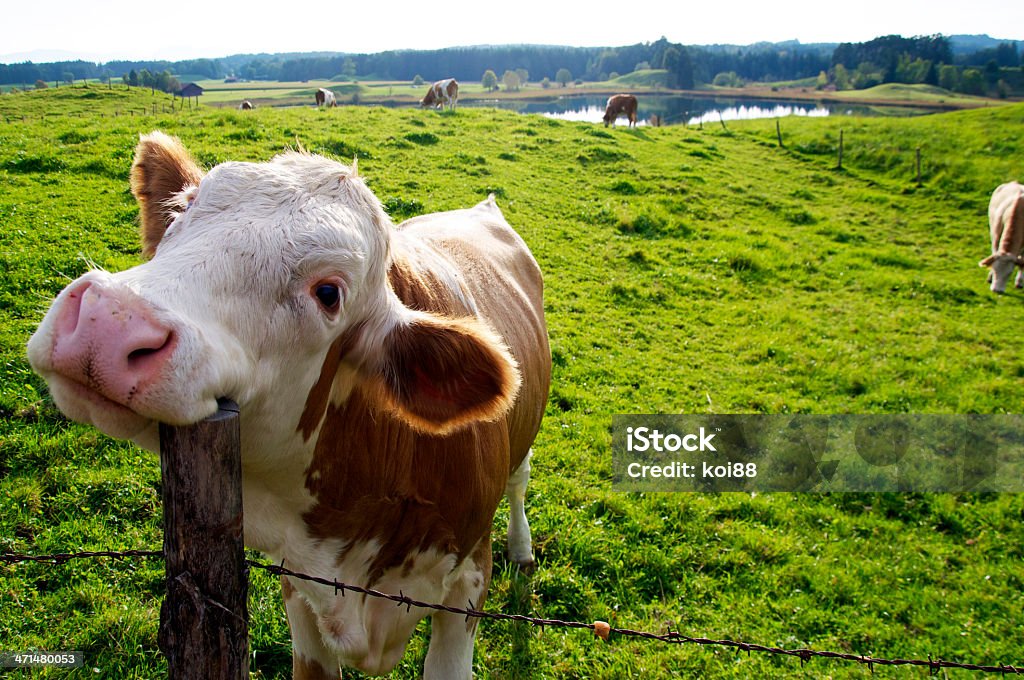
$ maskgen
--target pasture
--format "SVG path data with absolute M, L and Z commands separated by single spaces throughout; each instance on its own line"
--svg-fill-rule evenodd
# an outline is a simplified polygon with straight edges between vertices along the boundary
M 906 119 L 783 119 L 784 150 L 777 147 L 775 121 L 617 130 L 479 108 L 447 113 L 379 108 L 216 110 L 112 117 L 117 107 L 149 108 L 150 92 L 56 90 L 0 98 L 0 551 L 36 553 L 160 548 L 159 464 L 154 456 L 61 418 L 26 363 L 24 345 L 49 301 L 70 279 L 95 266 L 119 271 L 140 261 L 128 171 L 139 133 L 157 129 L 179 136 L 202 164 L 265 159 L 295 144 L 348 161 L 358 156 L 360 172 L 394 219 L 473 205 L 492 192 L 543 268 L 554 369 L 551 396 L 537 444 L 527 505 L 539 564 L 535 574 L 519 574 L 504 557 L 505 509 L 494 523 L 495 570 L 486 610 L 609 623 L 618 627 L 894 657 L 933 658 L 988 664 L 1024 662 L 1024 496 L 983 494 L 624 494 L 611 491 L 610 416 L 619 413 L 1014 413 L 1024 404 L 1024 362 L 1017 334 L 1024 292 L 993 296 L 977 263 L 988 254 L 987 199 L 996 184 L 1024 176 L 1024 104 Z M 156 638 L 164 579 L 160 560 L 0 565 L 0 649 L 84 650 L 87 668 L 70 676 L 145 680 L 166 673 Z M 605 644 L 588 633 L 486 621 L 478 633 L 474 669 L 479 678 L 868 677 L 872 672 L 856 664 L 741 654 L 728 649 L 617 639 Z M 291 668 L 287 626 L 276 580 L 253 571 L 250 597 L 252 678 L 288 678 Z M 426 651 L 424 622 L 393 678 L 417 678 Z M 926 670 L 874 668 L 886 678 L 923 677 Z M 844 170 L 834 169 L 839 127 L 844 130 Z M 9 677 L 65 677 L 68 671 L 14 672 Z M 915 184 L 915 149 L 922 148 L 922 184 Z

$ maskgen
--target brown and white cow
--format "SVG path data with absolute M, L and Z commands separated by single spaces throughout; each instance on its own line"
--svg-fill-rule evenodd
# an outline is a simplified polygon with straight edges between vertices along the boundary
M 291 152 L 264 163 L 224 163 L 203 174 L 179 141 L 157 132 L 141 138 L 132 169 L 132 188 L 141 208 L 143 253 L 151 260 L 117 274 L 93 270 L 71 283 L 56 299 L 27 346 L 31 366 L 46 379 L 55 404 L 68 416 L 156 451 L 158 423 L 191 424 L 214 413 L 218 397 L 232 397 L 241 407 L 245 542 L 293 570 L 454 606 L 483 605 L 491 576 L 491 521 L 503 493 L 510 497 L 509 554 L 520 565 L 533 561 L 524 505 L 530 450 L 544 411 L 550 376 L 550 356 L 543 312 L 541 272 L 525 243 L 507 223 L 492 196 L 470 209 L 420 216 L 395 227 L 354 169 L 319 156 Z M 432 615 L 431 639 L 423 674 L 429 678 L 470 678 L 476 622 L 454 614 L 399 607 L 385 600 L 336 595 L 332 588 L 286 578 L 282 582 L 293 645 L 294 678 L 338 678 L 340 663 L 373 674 L 386 673 L 398 663 L 418 620 Z
M 421 107 L 447 108 L 452 109 L 456 108 L 458 97 L 458 82 L 453 78 L 449 78 L 432 83 L 430 87 L 420 103 Z
M 990 267 L 988 278 L 993 292 L 1003 293 L 1015 267 L 1021 267 L 1014 284 L 1018 288 L 1024 287 L 1024 258 L 1021 253 L 1024 248 L 1024 186 L 1017 182 L 1010 182 L 997 187 L 990 200 L 989 213 L 991 244 L 991 254 L 978 264 L 982 267 Z
M 609 98 L 606 105 L 606 109 L 603 119 L 605 127 L 614 123 L 617 118 L 624 115 L 628 118 L 630 127 L 635 126 L 637 118 L 637 109 L 638 105 L 636 97 L 630 94 L 617 94 Z
M 239 106 L 239 110 L 253 110 L 256 106 L 249 100 L 243 100 Z
M 333 107 L 337 106 L 335 93 L 332 90 L 324 88 L 319 88 L 315 94 L 315 100 L 318 107 L 322 106 Z

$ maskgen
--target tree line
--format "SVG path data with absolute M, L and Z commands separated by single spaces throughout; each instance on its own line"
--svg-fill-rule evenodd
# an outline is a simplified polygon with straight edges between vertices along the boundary
M 365 54 L 330 53 L 237 55 L 225 58 L 178 61 L 116 61 L 98 64 L 83 61 L 0 65 L 0 84 L 25 84 L 93 79 L 122 79 L 133 84 L 173 88 L 182 77 L 219 79 L 230 76 L 250 80 L 300 81 L 319 79 L 352 80 L 406 80 L 451 77 L 467 81 L 480 81 L 484 73 L 527 73 L 534 81 L 600 81 L 640 70 L 664 69 L 666 87 L 686 90 L 705 83 L 738 85 L 747 82 L 768 82 L 813 79 L 817 87 L 862 88 L 885 82 L 928 83 L 974 94 L 1019 90 L 1021 53 L 1017 42 L 990 45 L 967 53 L 956 54 L 950 38 L 938 35 L 918 37 L 884 36 L 863 43 L 803 44 L 795 41 L 744 46 L 685 46 L 662 38 L 654 42 L 608 48 L 513 45 L 451 48 L 436 50 L 404 50 Z

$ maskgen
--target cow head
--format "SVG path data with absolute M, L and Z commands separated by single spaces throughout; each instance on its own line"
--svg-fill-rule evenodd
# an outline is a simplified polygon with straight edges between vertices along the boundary
M 496 418 L 509 407 L 518 386 L 518 371 L 505 346 L 476 319 L 444 319 L 404 307 L 387 283 L 392 226 L 380 204 L 353 169 L 322 157 L 291 152 L 264 163 L 225 163 L 204 174 L 177 140 L 155 132 L 140 139 L 132 169 L 132 189 L 140 205 L 142 248 L 149 261 L 119 274 L 93 270 L 70 284 L 56 299 L 27 346 L 30 363 L 46 380 L 57 406 L 73 419 L 91 423 L 112 436 L 132 439 L 150 449 L 157 447 L 156 423 L 189 424 L 214 413 L 218 397 L 231 397 L 242 407 L 243 447 L 247 438 L 270 447 L 294 436 L 313 386 L 326 389 L 332 400 L 343 400 L 356 386 L 419 430 L 441 433 L 473 420 Z
M 1003 251 L 988 256 L 979 262 L 979 266 L 990 268 L 989 280 L 991 284 L 991 290 L 996 293 L 1004 293 L 1006 286 L 1015 267 L 1020 267 L 1024 270 L 1024 257 Z M 1018 277 L 1018 288 L 1020 284 L 1020 277 Z

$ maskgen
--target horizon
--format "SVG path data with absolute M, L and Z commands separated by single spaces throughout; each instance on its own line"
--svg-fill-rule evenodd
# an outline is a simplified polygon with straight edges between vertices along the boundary
M 222 59 L 233 55 L 325 52 L 367 54 L 398 50 L 433 50 L 460 47 L 519 45 L 579 47 L 614 47 L 653 42 L 663 37 L 672 42 L 691 46 L 736 45 L 798 41 L 802 44 L 864 42 L 885 35 L 987 35 L 997 40 L 1022 40 L 1004 35 L 1006 26 L 1024 26 L 1024 4 L 1008 5 L 1002 0 L 978 0 L 966 8 L 957 0 L 899 3 L 865 0 L 854 14 L 822 14 L 819 5 L 808 0 L 784 0 L 770 5 L 754 0 L 734 0 L 727 15 L 715 6 L 656 5 L 641 14 L 622 11 L 586 12 L 535 0 L 525 0 L 512 11 L 487 13 L 465 0 L 451 0 L 425 8 L 386 2 L 367 6 L 346 6 L 342 9 L 319 0 L 298 0 L 289 6 L 288 17 L 314 17 L 307 23 L 330 28 L 317 31 L 302 27 L 283 32 L 281 17 L 262 12 L 234 13 L 232 9 L 195 0 L 180 0 L 172 17 L 155 6 L 136 6 L 124 0 L 105 0 L 99 8 L 70 0 L 55 0 L 50 3 L 18 3 L 5 14 L 14 30 L 5 34 L 0 63 L 84 60 L 95 64 L 113 61 L 181 61 L 193 59 Z M 391 25 L 388 19 L 401 15 L 402 25 Z M 154 25 L 170 29 L 157 32 L 141 28 Z
M 254 57 L 263 56 L 323 54 L 344 55 L 374 54 L 392 51 L 427 51 L 455 49 L 481 49 L 491 47 L 508 47 L 590 49 L 619 48 L 635 44 L 650 44 L 659 39 L 611 45 L 582 45 L 525 43 L 521 42 L 451 45 L 433 48 L 395 48 L 364 52 L 332 50 L 268 51 L 264 50 L 232 53 L 215 56 L 201 56 L 177 58 L 137 58 L 118 56 L 100 59 L 94 59 L 71 52 L 43 49 L 30 52 L 0 55 L 0 64 L 13 64 L 29 62 L 40 64 L 82 61 L 99 65 L 114 62 L 178 62 L 202 59 L 217 60 L 250 56 Z M 794 43 L 806 46 L 815 45 L 838 45 L 842 42 L 864 42 L 890 34 L 882 34 L 860 41 L 832 41 L 820 40 L 806 41 L 794 38 L 775 41 L 760 40 L 747 43 L 680 43 L 687 47 L 749 47 L 762 44 L 771 45 Z M 939 34 L 949 38 L 959 36 L 984 38 L 1003 43 L 1024 42 L 1024 38 L 1007 38 L 975 33 L 960 33 L 956 34 Z M 908 34 L 901 37 L 914 37 L 927 34 Z

